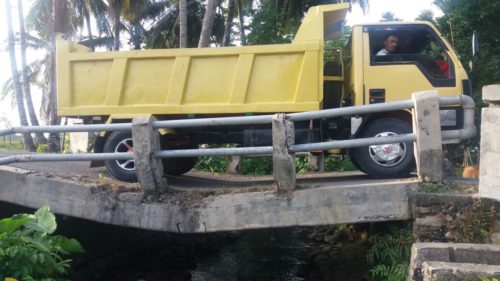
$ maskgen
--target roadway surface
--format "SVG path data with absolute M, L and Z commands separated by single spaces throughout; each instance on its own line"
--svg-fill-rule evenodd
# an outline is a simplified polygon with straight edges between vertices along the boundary
M 243 188 L 260 187 L 271 187 L 274 183 L 272 176 L 250 176 L 221 174 L 197 171 L 192 171 L 180 176 L 167 176 L 168 185 L 174 188 L 197 189 Z M 104 176 L 107 181 L 119 182 L 121 184 L 125 184 L 114 179 L 105 167 L 100 167 L 90 168 L 90 161 L 62 161 L 60 162 L 22 162 L 10 164 L 9 166 L 19 168 L 37 173 L 41 175 L 75 179 L 83 179 L 87 182 L 93 180 L 97 181 Z M 306 188 L 335 185 L 336 186 L 374 184 L 380 184 L 388 181 L 393 182 L 410 182 L 416 180 L 416 177 L 405 178 L 401 179 L 374 179 L 358 171 L 351 172 L 340 172 L 306 173 L 297 175 L 297 184 L 299 188 Z M 7 154 L 1 153 L 0 157 Z

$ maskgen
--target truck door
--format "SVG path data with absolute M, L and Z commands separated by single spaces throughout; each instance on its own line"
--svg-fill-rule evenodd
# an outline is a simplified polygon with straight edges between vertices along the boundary
M 461 90 L 457 88 L 455 67 L 449 56 L 449 51 L 430 26 L 419 24 L 389 24 L 383 25 L 364 26 L 363 31 L 363 67 L 364 81 L 363 104 L 368 104 L 409 99 L 414 92 L 432 89 L 437 89 L 441 96 L 459 95 Z M 397 39 L 397 46 L 393 52 L 380 52 L 386 54 L 382 55 L 378 52 L 384 48 L 384 41 L 390 36 Z

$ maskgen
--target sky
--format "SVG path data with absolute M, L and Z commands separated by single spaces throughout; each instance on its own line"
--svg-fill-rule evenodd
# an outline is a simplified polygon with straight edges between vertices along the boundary
M 434 0 L 369 0 L 369 9 L 365 15 L 360 7 L 356 5 L 352 7 L 352 12 L 348 13 L 346 23 L 349 25 L 371 22 L 376 22 L 381 19 L 381 15 L 385 12 L 391 12 L 395 14 L 395 17 L 405 20 L 414 20 L 420 13 L 423 10 L 429 9 L 433 11 L 435 16 L 439 17 L 443 14 L 437 7 L 432 4 Z M 0 89 L 6 80 L 11 76 L 9 58 L 6 47 L 7 29 L 5 22 L 0 22 Z M 12 106 L 12 101 L 8 99 L 0 100 L 0 129 L 6 125 L 1 122 L 1 118 L 7 118 L 13 126 L 20 125 L 17 116 L 17 111 Z M 17 10 L 17 1 L 11 1 L 13 12 L 14 29 L 17 30 L 18 25 Z M 39 109 L 40 100 L 39 96 L 41 95 L 40 90 L 32 89 L 34 98 L 35 108 Z M 4 1 L 0 1 L 0 21 L 5 21 L 5 8 Z M 31 1 L 27 0 L 23 0 L 23 6 L 25 13 L 29 10 Z M 33 60 L 35 55 L 28 53 L 28 60 Z

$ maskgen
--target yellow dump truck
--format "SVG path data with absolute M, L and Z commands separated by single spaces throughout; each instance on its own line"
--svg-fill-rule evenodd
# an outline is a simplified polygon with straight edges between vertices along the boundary
M 58 112 L 60 116 L 89 117 L 98 122 L 128 122 L 135 116 L 151 113 L 161 120 L 220 116 L 253 115 L 281 112 L 298 112 L 410 99 L 411 92 L 434 89 L 442 96 L 470 94 L 470 83 L 466 73 L 451 45 L 430 22 L 387 22 L 353 26 L 351 36 L 344 55 L 340 50 L 328 50 L 329 41 L 339 38 L 345 16 L 349 7 L 347 3 L 311 7 L 291 44 L 193 49 L 148 50 L 92 53 L 87 47 L 59 39 L 57 43 L 57 72 Z M 411 114 L 408 110 L 378 114 L 296 123 L 296 143 L 400 134 L 411 132 Z M 245 146 L 271 145 L 271 132 L 269 126 L 256 125 L 181 129 L 162 133 L 163 147 L 185 148 L 205 144 L 235 143 Z M 378 177 L 397 177 L 409 174 L 414 168 L 413 148 L 411 144 L 402 143 L 392 145 L 363 147 L 339 152 L 350 156 L 354 164 L 367 174 Z M 131 134 L 125 131 L 98 135 L 94 147 L 94 153 L 129 151 L 133 148 Z M 105 164 L 118 179 L 132 181 L 136 179 L 133 161 L 109 161 Z M 181 174 L 193 168 L 194 159 L 175 159 L 175 165 L 165 165 L 167 174 Z M 389 34 L 398 39 L 397 50 L 382 57 L 377 55 Z M 460 112 L 456 111 L 451 119 L 447 126 L 460 126 Z

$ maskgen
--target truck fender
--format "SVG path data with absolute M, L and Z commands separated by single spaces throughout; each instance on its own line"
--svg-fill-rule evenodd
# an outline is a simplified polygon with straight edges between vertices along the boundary
M 381 118 L 393 118 L 402 120 L 408 124 L 412 127 L 412 115 L 411 110 L 400 110 L 396 111 L 384 112 L 380 113 L 367 115 L 359 117 L 351 117 L 351 136 L 355 137 L 371 122 Z

